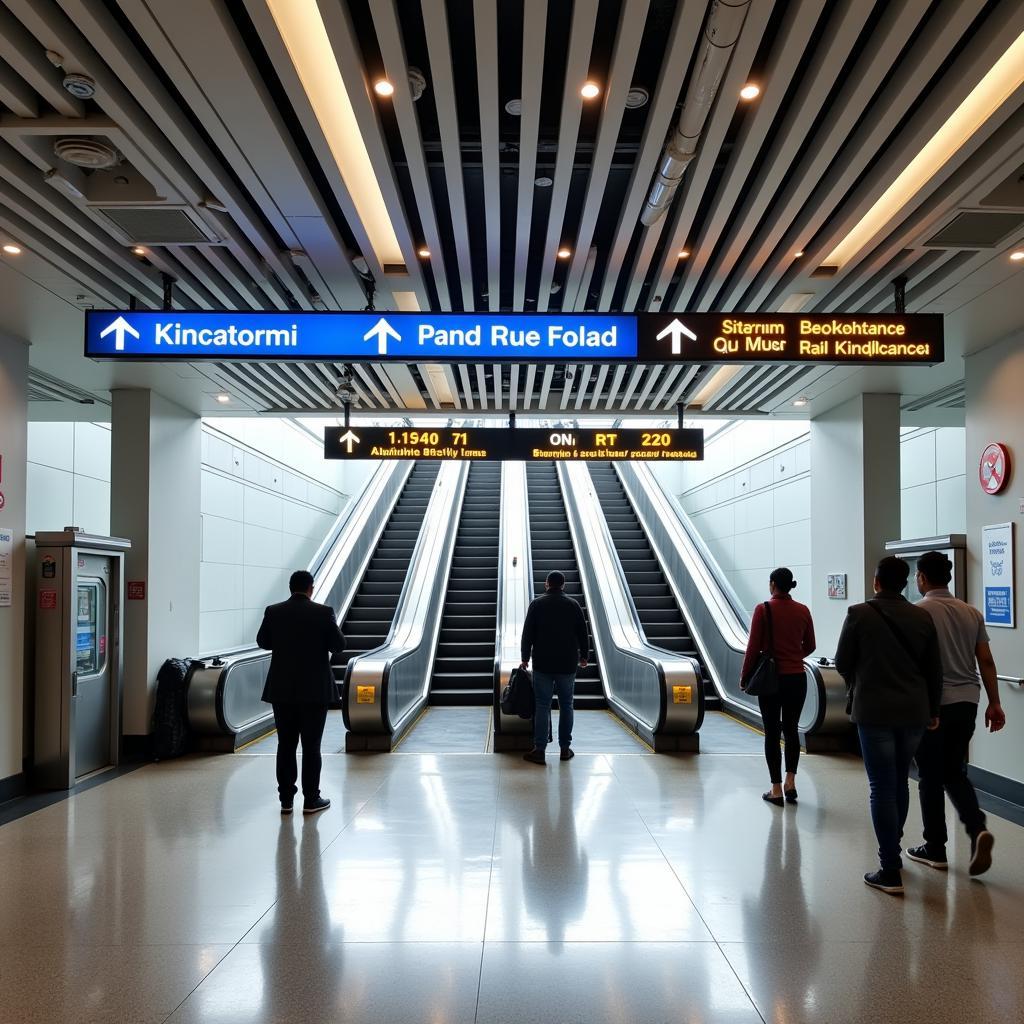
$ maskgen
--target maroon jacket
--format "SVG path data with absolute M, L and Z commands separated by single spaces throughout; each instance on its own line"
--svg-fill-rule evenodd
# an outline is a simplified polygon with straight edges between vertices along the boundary
M 773 640 L 773 649 L 767 653 L 773 654 L 780 674 L 802 674 L 804 670 L 803 659 L 814 651 L 816 645 L 811 615 L 808 608 L 787 595 L 776 593 L 770 600 Z M 767 630 L 764 605 L 760 602 L 754 609 L 747 648 L 740 679 L 746 681 L 753 672 L 760 654 L 765 648 L 767 641 Z

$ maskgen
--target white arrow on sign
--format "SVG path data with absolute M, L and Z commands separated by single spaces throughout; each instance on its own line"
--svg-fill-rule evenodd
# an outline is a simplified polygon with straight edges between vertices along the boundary
M 396 341 L 401 341 L 401 336 L 384 318 L 380 318 L 376 324 L 368 331 L 364 334 L 363 339 L 368 341 L 376 336 L 378 343 L 378 353 L 381 355 L 387 355 L 387 340 L 389 336 Z
M 114 331 L 115 337 L 115 351 L 124 351 L 124 343 L 125 335 L 129 334 L 137 339 L 141 338 L 139 332 L 128 323 L 123 316 L 119 316 L 100 333 L 100 338 L 104 338 Z
M 656 336 L 656 340 L 660 340 L 668 336 L 672 338 L 672 355 L 680 355 L 682 351 L 682 338 L 684 335 L 695 342 L 698 336 L 689 329 L 676 317 L 660 332 Z
M 353 444 L 357 444 L 360 442 L 360 438 L 349 428 L 344 434 L 340 435 L 339 441 L 346 443 L 346 447 L 348 454 L 352 454 L 353 448 Z

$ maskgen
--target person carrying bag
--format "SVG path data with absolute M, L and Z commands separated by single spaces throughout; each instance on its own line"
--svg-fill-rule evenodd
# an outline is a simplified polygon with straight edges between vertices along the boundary
M 795 779 L 800 753 L 799 721 L 806 695 L 806 677 L 802 660 L 815 650 L 813 622 L 808 608 L 792 599 L 789 592 L 797 586 L 789 568 L 778 568 L 770 574 L 769 585 L 771 600 L 758 605 L 754 611 L 746 654 L 741 672 L 741 690 L 757 698 L 765 735 L 765 755 L 772 788 L 761 795 L 763 800 L 776 806 L 797 802 Z M 785 737 L 786 780 L 783 787 L 781 741 Z

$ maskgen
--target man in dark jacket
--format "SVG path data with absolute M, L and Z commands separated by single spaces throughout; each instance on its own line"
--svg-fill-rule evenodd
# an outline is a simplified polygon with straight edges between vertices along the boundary
M 576 667 L 587 668 L 589 649 L 589 636 L 583 611 L 576 601 L 564 594 L 564 575 L 556 570 L 548 574 L 545 584 L 545 594 L 531 602 L 525 619 L 521 643 L 522 669 L 526 669 L 532 656 L 535 700 L 534 729 L 534 748 L 524 756 L 524 760 L 543 765 L 548 738 L 552 697 L 557 692 L 559 703 L 559 742 L 562 760 L 570 760 L 574 755 L 571 746 L 573 722 L 573 695 Z
M 935 626 L 930 614 L 907 601 L 902 594 L 908 580 L 909 566 L 901 559 L 889 555 L 878 563 L 874 581 L 875 599 L 850 607 L 841 634 L 835 660 L 851 694 L 852 720 L 857 725 L 865 768 L 869 779 L 871 816 L 879 847 L 880 870 L 864 875 L 865 884 L 891 894 L 903 894 L 901 841 L 909 807 L 909 769 L 925 730 L 937 728 L 943 676 L 940 650 Z
M 335 683 L 330 662 L 331 654 L 342 652 L 345 643 L 332 608 L 312 602 L 314 579 L 308 571 L 296 571 L 289 580 L 290 597 L 287 601 L 267 607 L 257 635 L 257 645 L 273 652 L 262 699 L 272 705 L 278 734 L 277 777 L 282 813 L 292 813 L 298 773 L 296 753 L 300 737 L 302 745 L 302 784 L 305 814 L 327 810 L 331 801 L 320 796 L 319 785 L 322 762 L 320 748 L 328 707 L 335 696 Z

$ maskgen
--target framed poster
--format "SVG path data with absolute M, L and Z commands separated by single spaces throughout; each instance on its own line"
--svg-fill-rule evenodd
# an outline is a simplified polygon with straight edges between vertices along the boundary
M 987 526 L 983 528 L 982 543 L 982 583 L 984 599 L 984 618 L 986 625 L 1013 629 L 1015 625 L 1014 562 L 1014 549 L 1013 522 Z

